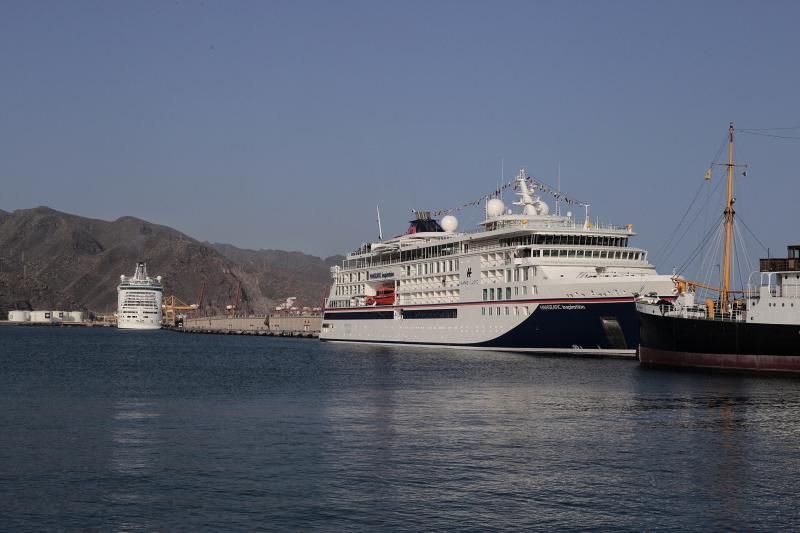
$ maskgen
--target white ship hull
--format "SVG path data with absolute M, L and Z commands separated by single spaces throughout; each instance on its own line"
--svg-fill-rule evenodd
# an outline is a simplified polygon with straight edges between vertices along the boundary
M 118 329 L 154 330 L 161 329 L 161 320 L 159 316 L 155 318 L 141 318 L 133 319 L 129 318 L 125 319 L 118 319 L 117 326 Z
M 647 275 L 621 275 L 600 280 L 575 279 L 542 281 L 535 285 L 528 281 L 511 282 L 501 289 L 512 294 L 510 299 L 486 301 L 479 299 L 483 288 L 479 283 L 461 285 L 462 293 L 477 299 L 470 301 L 455 301 L 432 304 L 404 304 L 326 309 L 320 335 L 321 341 L 419 345 L 479 349 L 635 357 L 639 330 L 634 301 L 635 295 L 655 293 L 667 299 L 674 297 L 674 283 L 669 276 L 651 274 Z M 471 268 L 469 258 L 462 258 L 463 270 Z M 524 286 L 527 293 L 537 292 L 536 298 L 522 296 Z
M 163 291 L 160 277 L 150 278 L 147 274 L 145 263 L 138 263 L 135 274 L 131 277 L 121 276 L 120 283 L 117 289 L 118 293 L 117 324 L 118 329 L 152 330 L 161 328 L 162 318 L 162 305 Z

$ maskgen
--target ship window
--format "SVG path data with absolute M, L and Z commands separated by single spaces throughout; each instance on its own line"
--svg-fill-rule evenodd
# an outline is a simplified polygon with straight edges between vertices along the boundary
M 483 289 L 482 293 L 482 297 L 483 301 L 486 301 L 488 296 L 488 289 Z
M 560 250 L 559 252 L 559 256 L 562 257 L 566 257 L 567 255 L 567 250 Z
M 517 286 L 518 287 L 514 287 L 514 296 L 519 296 L 519 287 Z
M 509 308 L 507 305 L 505 308 L 505 312 L 506 316 L 509 316 L 510 313 Z
M 490 307 L 489 306 L 488 311 L 489 316 L 493 316 L 493 309 L 494 308 Z
M 482 306 L 481 311 L 482 316 L 485 316 L 486 312 L 486 308 Z
M 497 316 L 501 316 L 501 307 L 497 307 Z
M 502 288 L 498 288 L 497 291 L 496 296 L 497 294 L 497 300 L 502 300 L 503 298 L 503 293 Z
M 495 291 L 494 288 L 490 288 L 492 289 L 489 289 L 489 298 L 490 300 L 494 300 L 495 298 L 494 293 L 495 295 Z
M 523 295 L 527 295 L 527 286 L 523 286 L 522 289 L 522 291 Z
M 506 298 L 507 300 L 511 298 L 511 287 L 507 287 L 506 290 Z

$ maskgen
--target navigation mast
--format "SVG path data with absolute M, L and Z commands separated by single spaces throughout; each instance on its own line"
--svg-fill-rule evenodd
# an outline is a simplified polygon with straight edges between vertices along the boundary
M 729 301 L 730 287 L 730 277 L 732 258 L 733 225 L 735 212 L 733 206 L 735 200 L 733 196 L 734 151 L 734 125 L 732 121 L 729 126 L 729 155 L 727 179 L 727 203 L 724 212 L 725 242 L 723 265 L 723 272 L 721 298 L 721 312 L 725 313 L 727 309 L 727 305 Z

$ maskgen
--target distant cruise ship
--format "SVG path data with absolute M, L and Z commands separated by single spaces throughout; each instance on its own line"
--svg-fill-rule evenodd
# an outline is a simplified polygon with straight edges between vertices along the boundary
M 587 215 L 582 223 L 570 216 L 551 215 L 548 205 L 534 194 L 538 185 L 522 171 L 514 183 L 522 213 L 512 213 L 498 197 L 486 201 L 486 219 L 476 232 L 457 232 L 458 220 L 452 215 L 443 216 L 441 224 L 426 212 L 418 212 L 405 235 L 364 245 L 331 270 L 333 283 L 326 302 L 320 340 L 332 341 L 430 345 L 523 351 L 634 356 L 640 338 L 634 296 L 653 293 L 670 300 L 675 298 L 675 286 L 670 276 L 657 274 L 644 249 L 628 247 L 633 227 L 591 224 Z
M 154 278 L 148 277 L 145 262 L 138 262 L 133 277 L 120 276 L 120 283 L 117 288 L 118 294 L 117 327 L 121 329 L 160 329 L 162 320 L 162 305 L 163 289 L 161 283 L 161 276 Z

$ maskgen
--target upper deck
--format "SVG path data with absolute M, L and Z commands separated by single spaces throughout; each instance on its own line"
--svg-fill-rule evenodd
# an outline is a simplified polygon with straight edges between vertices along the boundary
M 800 271 L 800 245 L 787 246 L 788 250 L 787 258 L 764 258 L 760 259 L 760 272 L 796 272 Z

